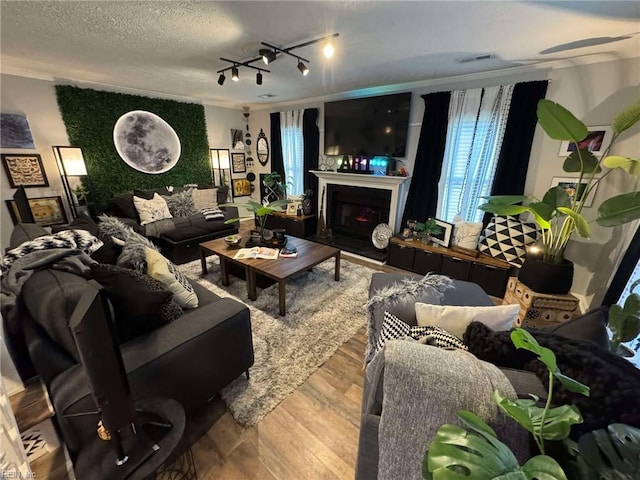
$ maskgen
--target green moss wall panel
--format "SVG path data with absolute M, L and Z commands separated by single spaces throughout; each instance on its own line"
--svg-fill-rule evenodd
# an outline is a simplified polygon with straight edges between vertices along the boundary
M 85 182 L 90 194 L 90 200 L 97 212 L 103 212 L 114 194 L 126 190 L 152 188 L 171 185 L 180 186 L 189 183 L 211 183 L 211 170 L 204 109 L 202 105 L 185 103 L 169 100 L 66 86 L 56 86 L 57 100 L 71 145 L 83 148 L 88 174 Z M 122 160 L 117 152 L 113 139 L 113 130 L 116 122 L 123 114 L 134 110 L 145 110 L 158 115 L 175 130 L 181 142 L 181 155 L 175 167 L 162 174 L 147 174 L 133 169 Z

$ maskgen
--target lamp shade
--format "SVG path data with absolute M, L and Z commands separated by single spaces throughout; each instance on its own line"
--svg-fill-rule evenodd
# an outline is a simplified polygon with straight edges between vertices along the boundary
M 67 176 L 83 176 L 87 175 L 87 172 L 81 148 L 75 147 L 59 147 L 60 159 L 64 167 L 64 171 Z
M 230 168 L 230 159 L 229 150 L 223 149 L 219 150 L 218 150 L 220 166 L 221 169 L 226 169 Z

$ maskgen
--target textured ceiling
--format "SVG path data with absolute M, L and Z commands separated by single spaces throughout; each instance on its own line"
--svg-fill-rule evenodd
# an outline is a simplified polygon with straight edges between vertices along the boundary
M 85 86 L 114 86 L 227 106 L 254 105 L 333 95 L 337 93 L 506 68 L 557 59 L 598 54 L 612 57 L 640 57 L 640 2 L 464 1 L 352 1 L 300 2 L 243 1 L 229 2 L 158 1 L 0 1 L 0 69 L 5 73 L 70 82 Z M 229 66 L 218 57 L 245 60 L 256 56 L 261 41 L 285 47 L 336 32 L 341 35 L 333 41 L 337 52 L 332 60 L 322 58 L 320 43 L 294 51 L 311 60 L 309 76 L 300 76 L 294 59 L 282 57 L 270 65 L 262 86 L 255 85 L 255 70 L 240 68 L 240 81 L 217 85 L 217 70 Z M 626 36 L 630 38 L 594 46 L 580 47 L 587 39 Z M 495 54 L 492 59 L 460 64 L 456 59 L 484 53 Z M 545 55 L 538 52 L 574 41 L 579 47 Z M 258 97 L 265 92 L 276 96 L 267 100 Z

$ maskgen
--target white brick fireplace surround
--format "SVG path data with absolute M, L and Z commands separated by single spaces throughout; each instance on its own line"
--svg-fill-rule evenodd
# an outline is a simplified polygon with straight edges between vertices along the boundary
M 363 174 L 332 172 L 334 171 L 311 171 L 319 180 L 317 197 L 318 205 L 318 212 L 322 210 L 321 199 L 323 188 L 325 189 L 325 198 L 327 187 L 329 184 L 388 190 L 392 193 L 389 208 L 389 224 L 394 232 L 400 232 L 403 209 L 406 199 L 410 177 L 370 175 Z

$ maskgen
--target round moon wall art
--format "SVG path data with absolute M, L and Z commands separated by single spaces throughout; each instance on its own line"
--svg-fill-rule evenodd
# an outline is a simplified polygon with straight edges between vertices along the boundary
M 152 174 L 158 174 L 166 172 L 175 166 L 180 156 L 181 148 L 179 138 L 171 126 L 161 118 L 151 112 L 136 110 L 122 115 L 117 121 L 114 128 L 113 136 L 116 149 L 121 158 L 131 167 L 142 172 Z

